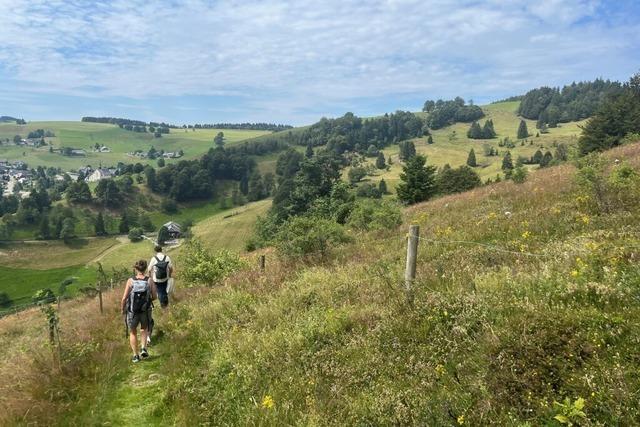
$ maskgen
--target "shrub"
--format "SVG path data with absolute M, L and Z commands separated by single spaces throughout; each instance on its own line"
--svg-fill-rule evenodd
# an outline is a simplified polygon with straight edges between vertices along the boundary
M 327 219 L 314 217 L 294 217 L 284 224 L 276 236 L 275 242 L 278 249 L 284 256 L 297 257 L 313 254 L 318 254 L 324 258 L 329 252 L 332 246 L 342 243 L 346 243 L 350 240 L 342 226 L 333 221 Z
M 375 198 L 377 199 L 381 197 L 381 193 L 379 189 L 373 184 L 369 183 L 363 183 L 356 191 L 357 197 Z
M 162 211 L 168 214 L 173 214 L 178 212 L 178 207 L 175 201 L 174 201 L 170 199 L 166 199 L 162 201 L 161 206 Z
M 228 251 L 224 250 L 213 253 L 204 248 L 201 242 L 197 239 L 190 239 L 185 243 L 183 252 L 181 258 L 181 265 L 183 265 L 183 270 L 181 273 L 181 279 L 189 286 L 203 285 L 210 286 L 218 284 L 227 276 L 245 266 L 244 261 L 240 259 L 238 255 Z
M 520 184 L 525 182 L 528 174 L 527 170 L 522 166 L 517 166 L 513 171 L 511 175 L 511 179 L 516 183 Z
M 362 200 L 357 202 L 349 217 L 348 224 L 353 227 L 359 230 L 388 230 L 397 228 L 402 222 L 402 212 L 399 205 L 390 201 L 380 201 Z
M 137 242 L 142 240 L 142 236 L 143 232 L 142 228 L 137 227 L 132 229 L 128 232 L 128 237 L 131 242 Z
M 7 308 L 11 306 L 12 305 L 12 301 L 9 295 L 5 292 L 0 292 L 0 308 Z
M 32 297 L 32 301 L 37 304 L 48 303 L 52 302 L 55 300 L 55 296 L 52 290 L 48 288 L 44 288 L 46 289 L 41 289 L 36 292 Z

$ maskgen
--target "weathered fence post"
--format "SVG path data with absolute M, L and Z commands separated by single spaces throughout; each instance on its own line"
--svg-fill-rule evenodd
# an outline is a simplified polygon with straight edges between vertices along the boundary
M 114 285 L 114 281 L 112 277 L 110 280 L 110 289 L 113 290 Z
M 100 287 L 97 288 L 97 289 L 99 301 L 100 313 L 103 314 L 103 306 L 102 291 Z
M 265 271 L 265 267 L 266 259 L 265 255 L 260 255 L 259 260 L 259 267 L 261 272 L 264 273 Z
M 407 251 L 405 275 L 405 290 L 409 299 L 411 298 L 412 286 L 416 276 L 416 270 L 417 254 L 419 239 L 419 225 L 411 225 L 409 231 L 407 242 Z

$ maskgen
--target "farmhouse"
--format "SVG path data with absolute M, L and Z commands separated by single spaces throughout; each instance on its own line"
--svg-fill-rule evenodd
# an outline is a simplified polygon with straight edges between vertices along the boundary
M 86 156 L 86 151 L 82 149 L 72 149 L 70 153 L 71 153 L 72 156 Z
M 99 181 L 103 179 L 112 178 L 113 174 L 110 170 L 106 169 L 96 169 L 94 172 L 89 175 L 86 179 L 86 181 L 91 182 L 95 182 Z
M 178 223 L 171 221 L 164 224 L 164 227 L 166 227 L 169 233 L 169 236 L 173 239 L 179 238 L 181 235 L 181 227 Z

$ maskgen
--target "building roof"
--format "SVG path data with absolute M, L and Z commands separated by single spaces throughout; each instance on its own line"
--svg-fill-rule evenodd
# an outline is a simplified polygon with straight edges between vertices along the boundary
M 171 232 L 181 232 L 181 227 L 178 223 L 171 221 L 168 222 L 163 225 Z

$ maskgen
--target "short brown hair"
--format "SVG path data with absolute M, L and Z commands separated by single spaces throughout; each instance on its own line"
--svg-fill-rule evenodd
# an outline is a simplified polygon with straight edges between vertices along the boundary
M 134 265 L 134 269 L 135 269 L 140 272 L 143 273 L 146 271 L 147 267 L 147 261 L 143 260 L 138 260 Z
M 162 247 L 160 245 L 156 245 L 154 249 L 156 253 L 157 252 L 162 252 Z

